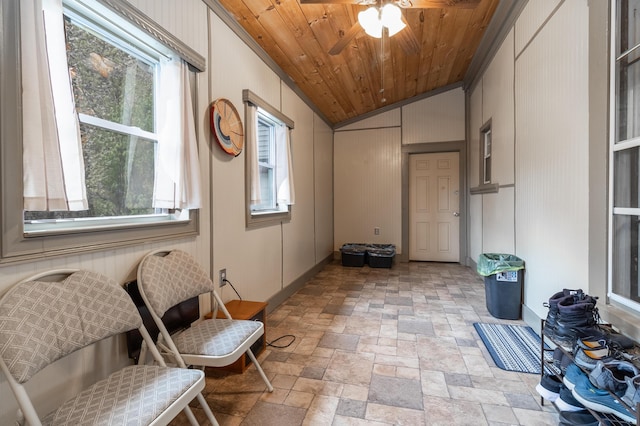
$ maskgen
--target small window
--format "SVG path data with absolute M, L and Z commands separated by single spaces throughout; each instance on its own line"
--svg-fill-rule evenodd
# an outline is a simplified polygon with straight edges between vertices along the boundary
M 290 219 L 291 207 L 295 201 L 295 194 L 293 181 L 292 152 L 290 133 L 294 123 L 281 113 L 251 92 L 246 89 L 243 93 L 243 99 L 245 103 L 246 142 L 247 200 L 247 226 L 274 224 Z
M 479 182 L 478 186 L 470 188 L 470 194 L 475 195 L 475 194 L 496 193 L 499 189 L 498 183 L 492 183 L 492 137 L 491 120 L 489 120 L 480 128 L 479 133 L 478 153 L 479 153 Z
M 261 195 L 260 200 L 251 204 L 251 211 L 256 212 L 283 211 L 287 211 L 287 206 L 279 206 L 277 202 L 276 189 L 276 126 L 278 123 L 267 115 L 262 109 L 258 108 L 258 128 L 257 141 L 260 188 Z
M 483 181 L 484 184 L 491 184 L 491 128 L 489 123 L 489 127 L 484 129 L 481 131 L 482 139 L 482 157 L 483 161 L 482 165 Z

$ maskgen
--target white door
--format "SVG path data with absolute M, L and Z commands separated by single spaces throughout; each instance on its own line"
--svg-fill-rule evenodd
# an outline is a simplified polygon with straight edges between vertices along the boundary
M 409 169 L 409 259 L 419 261 L 459 262 L 459 223 L 460 219 L 459 210 L 459 152 L 447 152 L 445 153 L 411 154 Z

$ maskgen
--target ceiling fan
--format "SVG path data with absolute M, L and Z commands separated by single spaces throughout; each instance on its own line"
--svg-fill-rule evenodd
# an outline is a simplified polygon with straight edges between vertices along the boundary
M 360 31 L 365 30 L 368 34 L 380 38 L 385 30 L 389 36 L 397 35 L 396 39 L 407 55 L 417 54 L 420 50 L 420 44 L 413 31 L 408 24 L 403 14 L 394 10 L 396 23 L 392 28 L 384 24 L 384 5 L 393 4 L 401 8 L 475 8 L 481 0 L 402 0 L 388 1 L 382 0 L 382 4 L 379 9 L 375 8 L 380 0 L 300 0 L 300 4 L 352 4 L 371 7 L 366 11 L 374 21 L 374 32 L 380 33 L 374 35 L 369 28 L 364 28 L 360 16 L 350 29 L 346 31 L 338 41 L 329 51 L 329 55 L 338 55 Z

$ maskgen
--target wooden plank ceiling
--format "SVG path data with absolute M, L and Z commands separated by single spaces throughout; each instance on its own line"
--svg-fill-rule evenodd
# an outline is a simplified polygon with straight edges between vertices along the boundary
M 400 37 L 400 33 L 390 38 L 375 39 L 360 29 L 342 51 L 335 56 L 328 53 L 341 38 L 349 35 L 349 31 L 357 21 L 358 13 L 367 7 L 362 5 L 333 3 L 347 0 L 320 0 L 326 3 L 300 4 L 300 0 L 218 0 L 221 4 L 295 83 L 333 125 L 349 120 L 387 106 L 463 80 L 467 69 L 500 0 L 439 0 L 432 2 L 438 4 L 455 2 L 470 3 L 461 7 L 406 8 L 401 11 L 418 41 L 419 48 L 416 54 L 407 54 L 400 43 L 407 37 Z

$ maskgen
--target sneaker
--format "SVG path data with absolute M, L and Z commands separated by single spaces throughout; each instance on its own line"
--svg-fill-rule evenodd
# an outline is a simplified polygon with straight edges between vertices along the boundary
M 609 356 L 609 349 L 605 339 L 599 339 L 591 337 L 586 338 L 581 338 L 577 340 L 573 353 L 574 353 L 574 362 L 579 366 L 588 371 L 594 370 L 598 361 L 611 361 L 614 359 Z
M 559 426 L 599 426 L 600 424 L 598 420 L 587 410 L 582 410 L 578 411 L 561 411 L 559 414 Z
M 573 390 L 574 386 L 583 378 L 581 377 L 587 378 L 586 374 L 580 367 L 575 364 L 572 364 L 567 367 L 566 372 L 563 378 L 563 383 L 569 390 Z
M 591 383 L 598 388 L 603 390 L 607 390 L 614 393 L 619 396 L 624 395 L 628 387 L 627 379 L 632 379 L 640 374 L 638 370 L 632 363 L 625 361 L 614 360 L 607 362 L 598 361 L 595 368 L 591 371 L 588 377 Z
M 623 402 L 625 402 L 632 409 L 634 413 L 637 406 L 640 402 L 640 375 L 630 378 L 628 377 L 625 379 L 627 386 L 626 390 L 622 398 Z
M 562 381 L 556 376 L 552 374 L 544 374 L 541 379 L 540 383 L 536 387 L 536 391 L 545 399 L 552 402 L 556 401 L 559 395 L 560 389 L 562 385 Z
M 577 401 L 586 407 L 597 412 L 612 414 L 625 421 L 636 425 L 635 414 L 629 411 L 620 400 L 614 397 L 609 391 L 600 389 L 594 386 L 589 379 L 585 377 L 578 380 L 571 392 Z
M 557 408 L 561 411 L 578 411 L 585 410 L 585 406 L 583 404 L 576 400 L 572 393 L 572 391 L 566 387 L 567 386 L 562 385 L 559 392 L 558 398 L 554 402 Z

